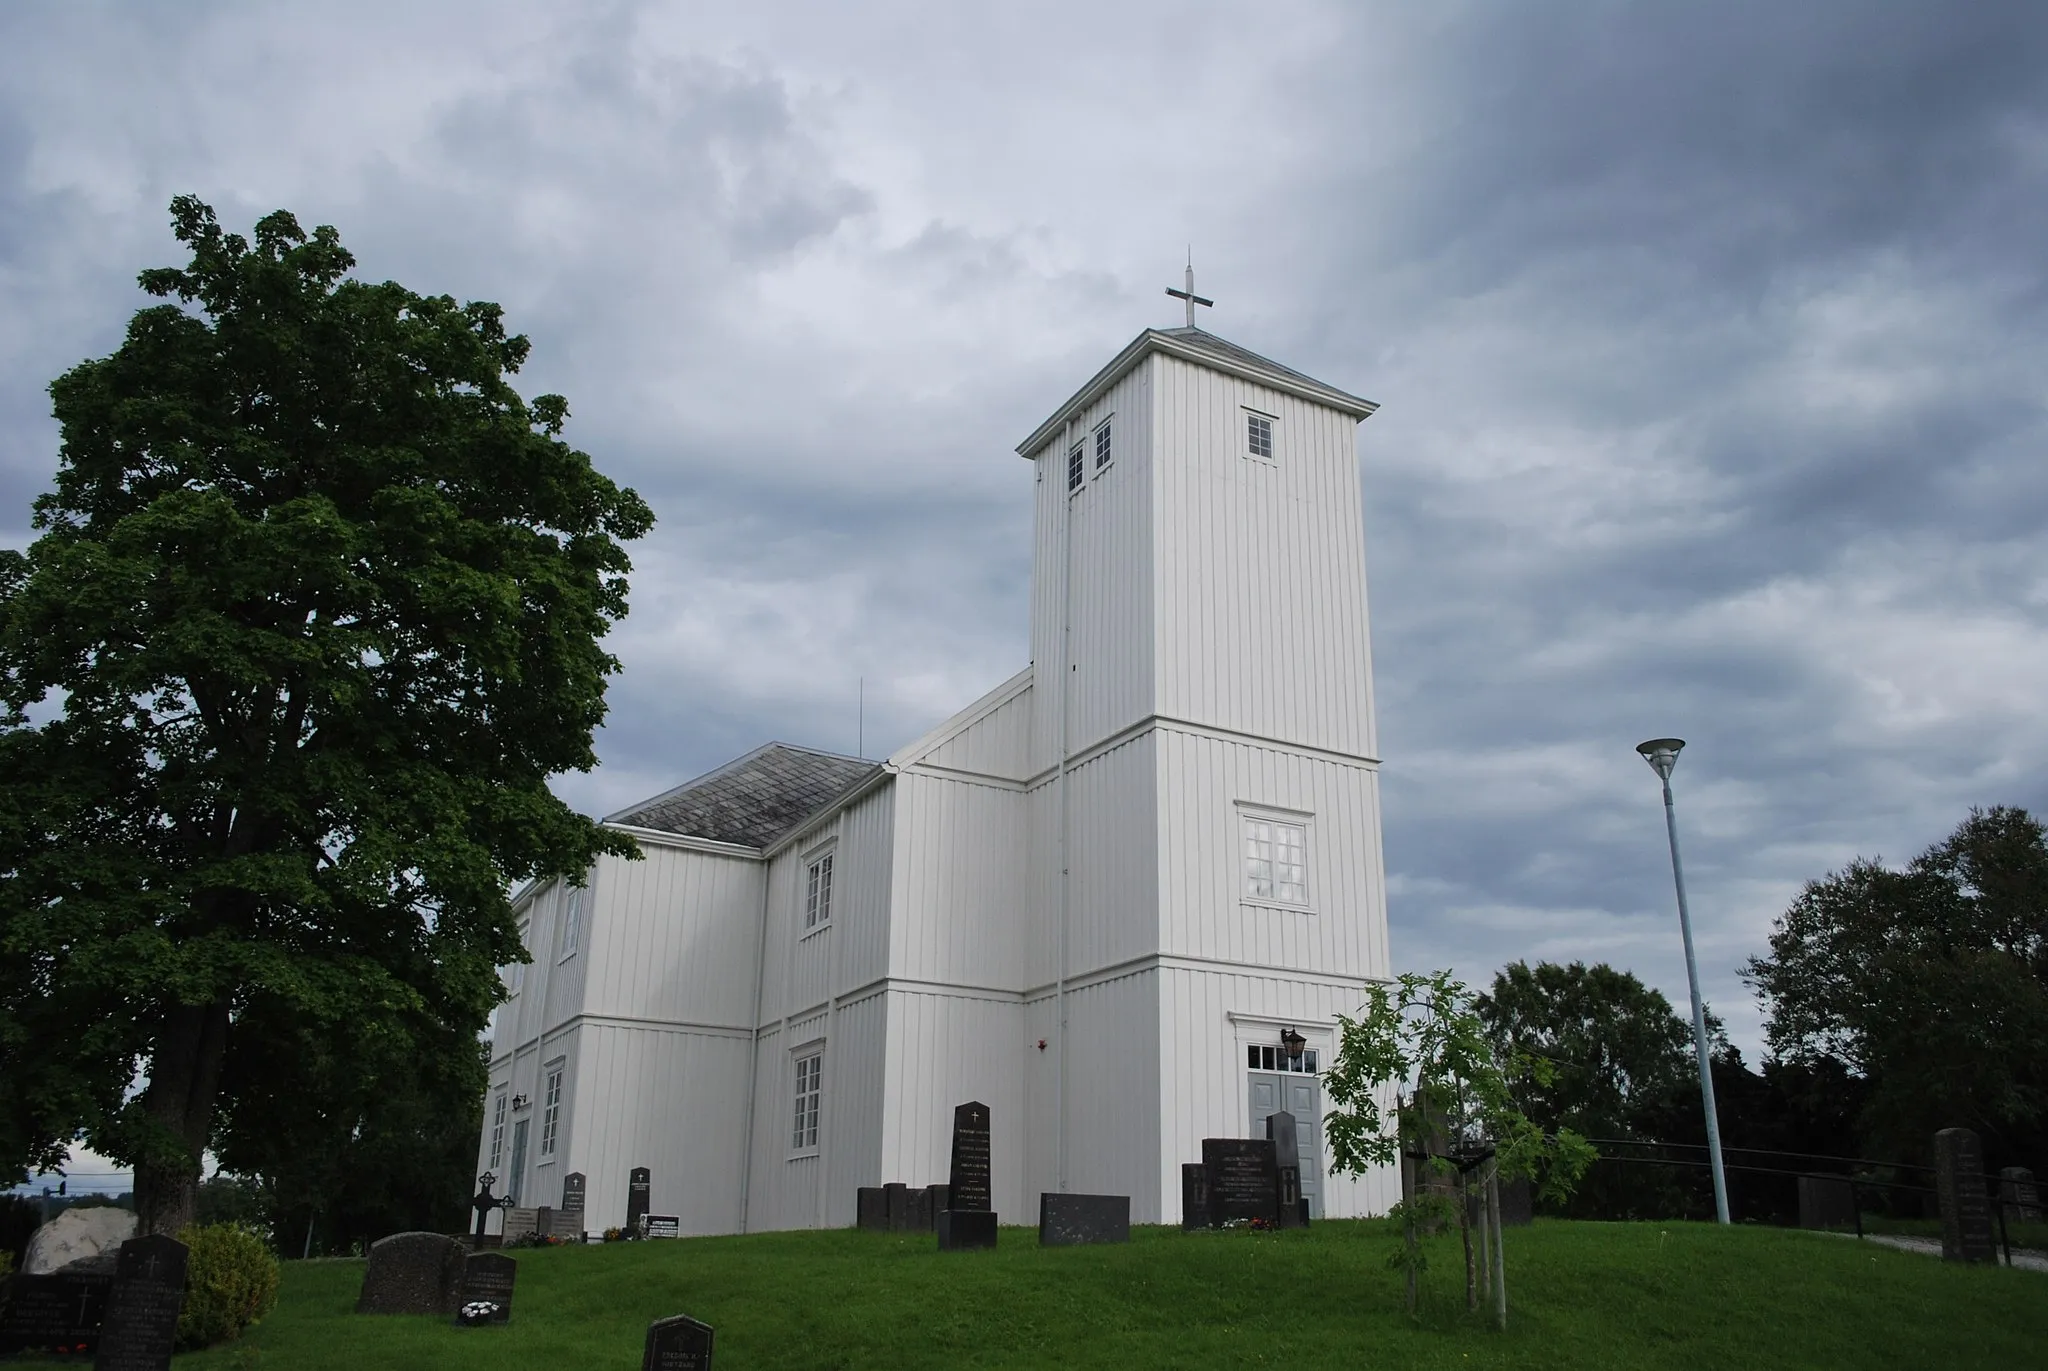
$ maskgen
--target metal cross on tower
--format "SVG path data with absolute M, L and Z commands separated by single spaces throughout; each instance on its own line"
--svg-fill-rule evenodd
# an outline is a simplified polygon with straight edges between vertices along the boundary
M 1185 274 L 1185 288 L 1180 290 L 1166 288 L 1167 295 L 1186 301 L 1187 328 L 1195 328 L 1195 306 L 1213 307 L 1214 301 L 1194 294 L 1194 277 L 1190 253 L 1189 259 Z

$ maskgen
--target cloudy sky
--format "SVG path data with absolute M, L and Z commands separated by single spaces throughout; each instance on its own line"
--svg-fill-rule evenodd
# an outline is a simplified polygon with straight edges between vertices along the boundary
M 55 470 L 47 381 L 119 342 L 141 268 L 179 262 L 164 206 L 192 191 L 240 230 L 275 207 L 339 228 L 366 277 L 502 304 L 535 345 L 524 386 L 570 397 L 573 440 L 652 502 L 598 772 L 561 780 L 572 803 L 601 814 L 774 738 L 851 752 L 862 676 L 869 755 L 900 745 L 1024 664 L 1031 473 L 1011 447 L 1140 328 L 1180 322 L 1164 295 L 1192 243 L 1208 328 L 1384 406 L 1361 430 L 1396 963 L 1484 977 L 1512 957 L 1609 960 L 1684 998 L 1656 781 L 1631 749 L 1646 736 L 1681 734 L 1680 811 L 1707 995 L 1753 1054 L 1761 1022 L 1738 972 L 1800 883 L 1861 854 L 1901 860 L 1944 835 L 1973 804 L 2048 806 L 2048 571 L 2043 224 L 2048 222 L 2048 10 L 2033 4 L 1149 4 L 355 4 L 10 4 L 0 9 L 0 545 L 26 545 L 29 504 Z

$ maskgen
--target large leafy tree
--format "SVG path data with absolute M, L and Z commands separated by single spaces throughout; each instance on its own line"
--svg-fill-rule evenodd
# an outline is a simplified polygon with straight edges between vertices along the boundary
M 1898 871 L 1863 859 L 1806 886 L 1775 925 L 1768 956 L 1754 958 L 1745 968 L 1766 1009 L 1768 1046 L 1780 1060 L 1862 1078 L 1864 1145 L 1883 1156 L 1924 1156 L 1937 1128 L 1961 1124 L 1985 1132 L 1992 1151 L 2016 1158 L 2037 1153 L 2048 1134 L 2048 831 L 2021 808 L 1975 809 L 1953 833 Z
M 557 395 L 524 400 L 508 380 L 529 353 L 495 307 L 358 281 L 337 234 L 276 212 L 257 223 L 252 241 L 223 231 L 208 206 L 184 196 L 171 209 L 189 264 L 141 273 L 142 288 L 167 302 L 138 311 L 114 354 L 79 365 L 50 387 L 62 435 L 56 487 L 34 507 L 39 537 L 25 556 L 0 552 L 0 1066 L 0 1138 L 12 1166 L 47 1159 L 76 1134 L 137 1167 L 137 1202 L 148 1230 L 175 1231 L 190 1215 L 202 1152 L 265 1094 L 299 1088 L 272 1035 L 281 1020 L 357 1035 L 413 1035 L 424 1021 L 474 1037 L 498 994 L 494 965 L 523 958 L 506 893 L 517 880 L 584 870 L 599 852 L 634 853 L 549 793 L 549 776 L 595 765 L 591 741 L 615 664 L 600 639 L 626 609 L 627 542 L 651 527 L 649 509 L 561 439 L 567 404 Z

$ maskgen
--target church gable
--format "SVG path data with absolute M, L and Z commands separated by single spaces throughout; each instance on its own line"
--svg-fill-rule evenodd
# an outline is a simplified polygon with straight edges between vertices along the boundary
M 604 822 L 755 848 L 768 848 L 855 785 L 880 769 L 878 763 L 772 742 L 716 770 L 632 808 L 606 817 Z

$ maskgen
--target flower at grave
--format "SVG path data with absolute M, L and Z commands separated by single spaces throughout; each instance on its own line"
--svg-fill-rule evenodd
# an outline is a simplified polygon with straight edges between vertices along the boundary
M 459 1313 L 460 1322 L 466 1325 L 483 1323 L 487 1322 L 500 1312 L 500 1306 L 493 1301 L 473 1301 L 463 1305 Z

